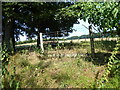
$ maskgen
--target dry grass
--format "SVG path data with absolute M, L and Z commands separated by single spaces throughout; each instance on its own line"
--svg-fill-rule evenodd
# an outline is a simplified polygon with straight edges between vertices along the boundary
M 71 40 L 59 41 L 59 43 L 65 42 L 66 43 L 70 43 L 72 41 L 74 43 L 80 43 L 82 41 L 90 41 L 90 39 L 74 39 L 76 40 Z M 102 41 L 100 40 L 106 41 L 104 40 L 112 41 L 110 40 L 116 41 L 119 39 L 117 38 L 96 38 L 93 40 L 98 41 Z M 29 43 L 16 45 L 16 46 L 20 46 L 31 45 L 36 45 L 38 43 L 36 42 L 34 43 Z M 44 41 L 44 43 L 51 42 L 49 41 Z
M 96 43 L 96 46 L 99 48 L 96 48 L 96 53 L 97 57 L 96 59 L 92 61 L 92 60 L 90 57 L 90 43 L 88 42 L 83 42 L 80 44 L 69 44 L 71 45 L 62 49 L 53 48 L 49 50 L 46 49 L 44 54 L 42 54 L 38 53 L 34 47 L 35 50 L 29 50 L 31 51 L 26 50 L 22 50 L 19 52 L 18 52 L 13 56 L 11 56 L 11 58 L 9 68 L 14 64 L 16 68 L 16 74 L 18 77 L 18 79 L 21 83 L 21 87 L 24 88 L 94 88 L 94 87 L 96 83 L 102 76 L 104 72 L 105 68 L 105 64 L 102 60 L 102 59 L 107 58 L 109 57 L 107 49 L 103 49 L 102 47 L 103 46 L 98 43 Z M 84 54 L 83 56 L 69 57 L 61 56 L 60 58 L 59 56 L 55 57 L 49 57 L 50 54 L 65 54 L 63 55 L 72 54 L 80 54 L 80 53 Z M 100 66 L 100 62 L 103 62 L 101 65 Z M 105 43 L 107 47 L 109 46 Z
M 39 55 L 35 52 L 30 52 L 28 57 L 27 58 L 30 63 L 30 64 L 34 65 L 40 62 Z
M 70 58 L 64 57 L 58 58 L 54 57 L 50 58 L 42 55 L 35 52 L 27 52 L 23 54 L 18 53 L 11 57 L 11 63 L 15 62 L 14 63 L 16 68 L 16 73 L 19 77 L 19 80 L 22 82 L 21 85 L 22 88 L 89 88 L 93 87 L 96 75 L 96 74 L 99 70 L 100 73 L 102 69 L 104 72 L 104 66 L 99 66 L 95 65 L 91 62 L 86 61 L 83 59 L 79 57 L 77 58 Z M 69 52 L 66 50 L 65 50 L 66 52 L 63 53 Z M 62 52 L 64 51 L 60 51 Z M 54 53 L 56 53 L 55 51 Z M 101 77 L 100 75 L 99 77 Z

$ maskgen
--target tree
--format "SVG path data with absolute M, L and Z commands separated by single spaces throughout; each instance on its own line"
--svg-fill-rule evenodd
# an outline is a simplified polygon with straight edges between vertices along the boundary
M 62 17 L 67 18 L 65 17 L 70 18 L 74 18 L 72 17 L 76 18 L 76 17 L 84 20 L 84 21 L 88 20 L 88 21 L 91 27 L 92 24 L 93 25 L 98 27 L 98 31 L 101 32 L 115 31 L 116 30 L 118 35 L 120 36 L 120 24 L 119 26 L 120 19 L 119 14 L 120 16 L 120 4 L 116 2 L 108 2 L 110 3 L 106 2 L 102 3 L 98 2 L 97 3 L 89 2 L 79 2 L 75 3 L 76 4 L 70 6 L 70 7 L 62 9 L 60 13 L 57 16 L 57 18 L 61 18 Z M 94 45 L 92 44 L 93 40 L 91 37 L 90 41 L 91 39 L 91 50 L 92 54 L 94 53 L 93 48 Z M 91 33 L 90 34 L 91 36 Z
M 59 19 L 61 17 L 76 17 L 84 20 L 84 21 L 88 20 L 89 24 L 91 24 L 98 27 L 98 31 L 104 32 L 108 31 L 112 30 L 111 31 L 116 29 L 117 30 L 117 34 L 120 35 L 119 33 L 120 31 L 118 28 L 120 27 L 119 25 L 120 21 L 120 16 L 119 18 L 120 12 L 119 13 L 120 8 L 120 4 L 117 2 L 103 2 L 105 3 L 96 2 L 92 3 L 94 2 L 79 2 L 75 3 L 76 4 L 70 6 L 67 8 L 62 9 L 60 13 L 58 15 Z
M 3 34 L 3 38 L 2 42 L 3 44 L 3 48 L 5 46 L 8 51 L 9 52 L 10 52 L 15 49 L 15 41 L 14 34 L 15 26 L 16 22 L 14 21 L 19 20 L 20 20 L 20 16 L 23 14 L 21 14 L 19 9 L 24 6 L 25 5 L 23 5 L 16 3 L 2 3 L 2 25 L 3 29 L 2 27 Z
M 63 7 L 69 6 L 72 3 L 61 3 L 57 2 L 45 3 L 42 2 L 38 3 L 31 3 L 27 2 L 25 3 L 21 3 L 15 2 L 17 3 L 2 3 L 3 8 L 2 9 L 3 13 L 2 18 L 3 16 L 2 22 L 3 20 L 3 31 L 4 35 L 3 36 L 3 44 L 5 44 L 9 52 L 10 51 L 14 48 L 15 48 L 15 38 L 18 39 L 19 39 L 19 35 L 20 35 L 24 34 L 21 32 L 25 32 L 28 37 L 31 38 L 37 35 L 39 35 L 38 32 L 46 32 L 46 28 L 49 28 L 50 31 L 48 32 L 55 31 L 63 31 L 67 29 L 68 29 L 67 32 L 72 32 L 72 30 L 71 28 L 73 24 L 74 21 L 74 23 L 78 20 L 74 18 L 70 20 L 68 19 L 61 20 L 57 20 L 54 18 L 59 9 Z M 36 32 L 36 27 L 39 30 L 37 31 Z M 72 24 L 69 24 L 70 23 Z M 60 34 L 61 36 L 61 33 Z
M 25 22 L 24 20 L 25 24 L 26 26 L 27 24 L 28 29 L 24 31 L 26 32 L 28 37 L 31 37 L 32 34 L 33 36 L 36 35 L 38 36 L 38 40 L 36 41 L 38 41 L 37 45 L 39 46 L 40 41 L 39 39 L 40 35 L 39 37 L 40 34 L 39 33 L 41 32 L 47 35 L 47 36 L 54 37 L 57 35 L 54 35 L 54 33 L 50 35 L 49 33 L 52 32 L 60 31 L 61 33 L 58 34 L 58 36 L 63 36 L 63 33 L 62 32 L 66 33 L 67 32 L 71 32 L 74 30 L 71 27 L 73 26 L 73 22 L 74 24 L 77 20 L 77 18 L 72 18 L 71 20 L 69 19 L 56 20 L 55 17 L 56 13 L 60 12 L 58 10 L 61 8 L 68 6 L 71 3 L 61 3 L 56 2 L 52 2 L 48 3 L 43 3 L 42 5 L 38 3 L 37 4 L 36 6 L 31 3 L 30 7 L 31 5 L 30 9 L 28 6 L 28 9 L 30 13 L 29 15 L 29 12 L 27 16 L 30 16 L 26 18 L 28 18 Z M 38 30 L 36 31 L 35 32 L 35 27 Z M 33 10 L 36 9 L 36 11 Z M 64 34 L 67 35 L 69 34 Z M 24 13 L 24 10 L 23 11 Z

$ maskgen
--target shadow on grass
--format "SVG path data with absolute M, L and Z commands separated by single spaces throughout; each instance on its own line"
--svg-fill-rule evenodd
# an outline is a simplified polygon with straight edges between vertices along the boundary
M 95 48 L 99 48 L 100 49 L 109 51 L 113 51 L 113 48 L 115 48 L 116 42 L 117 41 L 111 41 L 113 40 L 109 41 L 105 40 L 107 41 L 95 41 Z
M 90 61 L 94 64 L 97 65 L 104 65 L 108 63 L 109 59 L 109 58 L 111 55 L 111 53 L 107 53 L 99 52 L 100 53 L 95 53 L 95 58 L 93 59 L 91 58 L 91 54 L 87 54 L 87 57 L 86 55 L 85 60 Z

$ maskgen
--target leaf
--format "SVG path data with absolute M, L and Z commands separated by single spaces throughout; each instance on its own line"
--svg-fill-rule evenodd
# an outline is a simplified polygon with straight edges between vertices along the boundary
M 117 16 L 118 10 L 119 9 L 115 8 L 112 13 L 115 19 Z

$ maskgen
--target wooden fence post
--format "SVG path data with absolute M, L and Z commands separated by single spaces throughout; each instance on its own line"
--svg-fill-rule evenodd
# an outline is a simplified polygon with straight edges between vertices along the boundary
M 43 42 L 42 33 L 39 33 L 40 39 L 40 47 L 42 51 L 43 53 L 44 51 Z
M 95 52 L 94 45 L 94 41 L 92 29 L 92 26 L 90 24 L 89 29 L 90 41 L 91 50 L 91 54 L 92 58 L 94 58 Z

